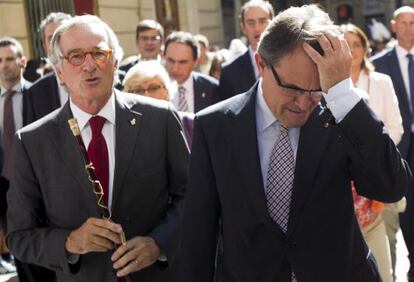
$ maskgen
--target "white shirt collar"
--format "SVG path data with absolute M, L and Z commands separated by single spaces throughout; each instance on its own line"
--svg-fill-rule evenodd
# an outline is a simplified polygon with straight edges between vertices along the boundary
M 115 125 L 115 94 L 113 93 L 105 105 L 97 114 L 97 116 L 99 116 L 103 117 L 112 124 Z M 70 107 L 72 111 L 74 118 L 76 118 L 80 129 L 82 131 L 87 124 L 88 124 L 89 120 L 93 115 L 90 114 L 82 110 L 77 106 L 74 104 L 71 98 L 69 98 L 70 103 Z
M 13 90 L 18 93 L 22 93 L 22 89 L 24 84 L 24 79 L 22 78 L 19 83 L 15 84 L 12 88 L 12 90 Z M 2 85 L 1 88 L 1 96 L 2 96 L 6 93 L 7 89 L 5 89 Z
M 256 115 L 258 128 L 259 133 L 261 133 L 269 127 L 273 125 L 277 120 L 269 108 L 264 98 L 262 88 L 262 78 L 260 78 L 259 81 L 257 89 L 256 109 L 257 109 Z
M 406 60 L 406 58 L 407 60 L 406 55 L 409 53 L 413 54 L 414 56 L 414 45 L 409 52 L 408 51 L 399 45 L 396 45 L 396 50 L 397 56 L 400 61 L 402 60 Z
M 186 81 L 183 81 L 185 82 L 179 85 L 180 86 L 181 86 L 185 88 L 186 89 L 186 93 L 192 93 L 193 91 L 193 85 L 194 85 L 192 73 L 190 73 L 190 74 Z

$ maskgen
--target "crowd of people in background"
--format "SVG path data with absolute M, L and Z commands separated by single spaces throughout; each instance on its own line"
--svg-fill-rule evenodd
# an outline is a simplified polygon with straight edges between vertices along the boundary
M 245 42 L 235 38 L 227 50 L 212 46 L 205 35 L 179 31 L 165 34 L 163 26 L 153 19 L 144 19 L 137 24 L 135 38 L 137 54 L 126 58 L 113 30 L 95 15 L 73 16 L 59 12 L 50 13 L 39 25 L 46 59 L 28 61 L 18 40 L 7 36 L 0 37 L 0 273 L 17 272 L 19 281 L 149 281 L 318 281 L 393 282 L 396 277 L 396 235 L 401 227 L 410 263 L 407 279 L 414 282 L 414 184 L 409 167 L 414 167 L 414 8 L 407 6 L 397 8 L 390 23 L 394 39 L 373 20 L 370 39 L 359 26 L 351 24 L 336 26 L 320 8 L 314 5 L 290 8 L 276 15 L 271 4 L 264 0 L 250 0 L 242 5 L 239 19 Z M 76 117 L 79 134 L 73 136 L 67 123 Z M 87 161 L 93 164 L 92 173 Z

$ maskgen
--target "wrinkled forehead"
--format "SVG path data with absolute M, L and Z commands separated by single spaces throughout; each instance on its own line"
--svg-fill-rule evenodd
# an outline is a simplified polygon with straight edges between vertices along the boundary
M 60 41 L 60 47 L 63 52 L 76 49 L 83 49 L 88 50 L 95 47 L 108 48 L 109 46 L 108 38 L 107 34 L 102 26 L 95 24 L 86 24 L 82 25 L 76 26 L 71 27 L 63 33 L 62 33 Z

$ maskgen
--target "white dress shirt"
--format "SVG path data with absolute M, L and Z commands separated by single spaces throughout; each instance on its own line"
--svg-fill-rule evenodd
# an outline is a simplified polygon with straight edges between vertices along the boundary
M 267 174 L 271 153 L 276 141 L 279 137 L 280 133 L 280 123 L 274 116 L 263 97 L 262 86 L 262 78 L 260 78 L 258 87 L 256 103 L 255 107 L 258 144 L 258 148 L 264 189 L 266 190 Z M 324 95 L 326 102 L 334 117 L 336 122 L 340 122 L 352 109 L 360 100 L 361 98 L 353 87 L 351 79 L 349 78 L 337 84 L 328 90 L 328 94 Z M 297 151 L 300 133 L 300 128 L 289 128 L 289 135 L 296 162 Z
M 115 166 L 115 96 L 113 93 L 110 98 L 102 109 L 98 112 L 97 116 L 105 117 L 106 121 L 103 127 L 102 132 L 106 142 L 108 150 L 109 170 L 108 197 L 108 205 L 109 209 L 111 208 L 113 191 L 114 170 Z M 89 120 L 93 115 L 90 114 L 83 111 L 73 103 L 73 102 L 70 98 L 70 107 L 72 111 L 74 117 L 77 121 L 80 129 L 82 138 L 86 148 L 87 148 L 92 138 L 92 133 L 91 128 L 89 124 Z
M 251 46 L 248 47 L 250 58 L 252 63 L 253 71 L 254 69 L 255 78 L 258 79 L 259 77 L 259 71 L 256 63 L 255 56 L 256 51 L 253 50 Z

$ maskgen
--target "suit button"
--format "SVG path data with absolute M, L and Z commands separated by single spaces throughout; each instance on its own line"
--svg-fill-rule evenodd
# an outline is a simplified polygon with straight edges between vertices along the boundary
M 293 241 L 292 243 L 291 241 L 290 248 L 291 250 L 295 250 L 297 246 L 297 242 Z

